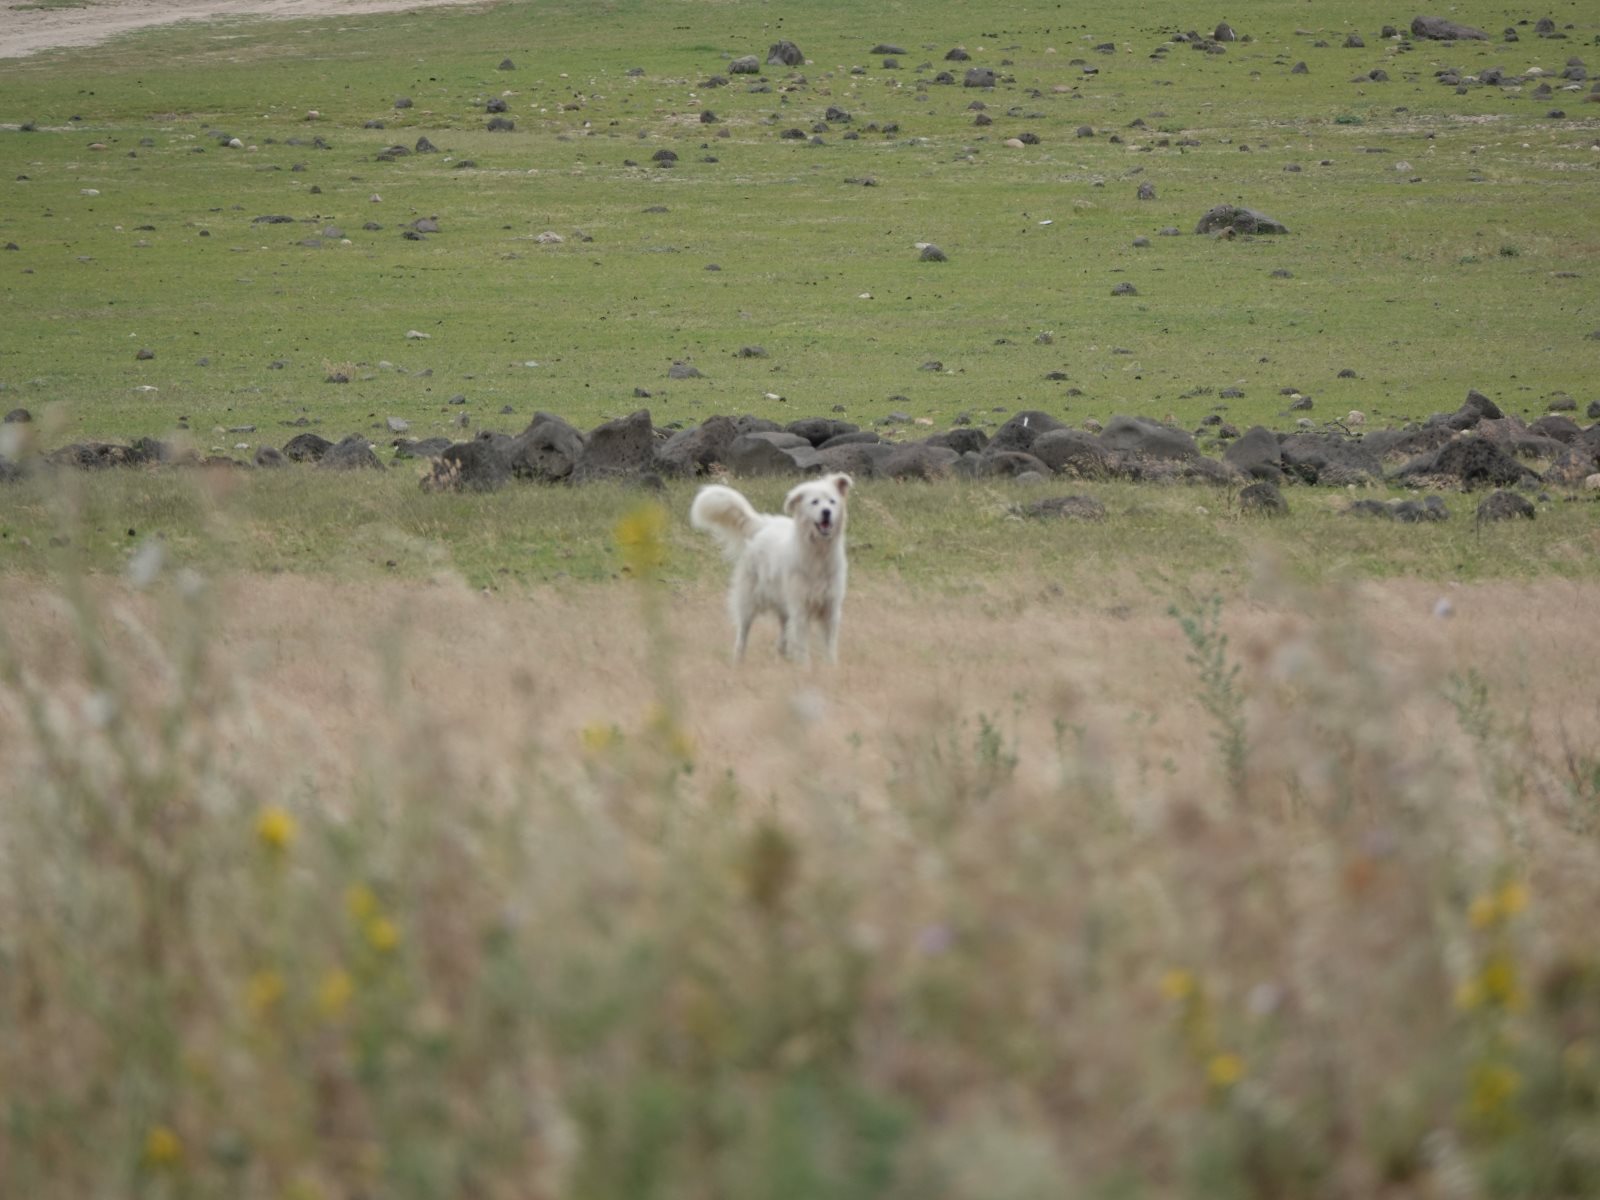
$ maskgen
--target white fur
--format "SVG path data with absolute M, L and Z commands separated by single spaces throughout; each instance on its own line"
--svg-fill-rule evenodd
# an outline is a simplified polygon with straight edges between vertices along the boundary
M 821 628 L 828 662 L 836 663 L 841 614 L 846 591 L 847 563 L 845 548 L 846 495 L 853 482 L 846 474 L 834 474 L 793 487 L 784 501 L 784 515 L 757 513 L 744 496 L 730 487 L 711 485 L 700 489 L 690 509 L 691 525 L 716 537 L 735 564 L 728 605 L 735 629 L 734 660 L 743 660 L 751 624 L 762 612 L 772 612 L 781 622 L 779 650 L 792 661 L 808 662 L 812 628 Z

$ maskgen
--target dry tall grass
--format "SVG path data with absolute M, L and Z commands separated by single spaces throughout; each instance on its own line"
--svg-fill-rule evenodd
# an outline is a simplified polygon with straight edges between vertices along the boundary
M 906 593 L 871 579 L 850 598 L 840 669 L 798 672 L 756 646 L 744 670 L 730 668 L 720 591 L 633 584 L 483 595 L 457 585 L 347 585 L 292 577 L 161 578 L 150 588 L 5 579 L 0 708 L 0 1194 L 20 1196 L 437 1197 L 1574 1197 L 1600 1193 L 1600 974 L 1592 918 L 1600 906 L 1600 709 L 1585 646 L 1596 586 L 1555 581 L 1450 588 L 1453 617 L 1434 615 L 1440 588 L 1402 581 L 1302 593 L 1263 574 L 1220 610 L 1159 596 L 1127 604 L 1006 578 L 954 598 Z

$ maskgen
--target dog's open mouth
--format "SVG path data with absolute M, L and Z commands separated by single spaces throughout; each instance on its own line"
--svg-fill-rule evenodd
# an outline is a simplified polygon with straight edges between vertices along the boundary
M 830 535 L 833 530 L 833 520 L 831 511 L 825 510 L 819 514 L 817 521 L 817 527 L 820 533 L 825 536 Z

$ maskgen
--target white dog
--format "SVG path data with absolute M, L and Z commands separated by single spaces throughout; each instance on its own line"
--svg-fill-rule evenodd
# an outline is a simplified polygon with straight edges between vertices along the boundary
M 742 660 L 753 620 L 763 612 L 774 612 L 781 624 L 779 650 L 792 661 L 807 662 L 813 624 L 821 627 L 829 663 L 837 662 L 837 647 L 847 574 L 845 545 L 846 495 L 853 482 L 849 475 L 838 473 L 798 485 L 786 495 L 783 515 L 758 514 L 741 493 L 719 484 L 701 488 L 690 509 L 691 525 L 716 537 L 735 564 L 728 603 L 735 628 L 734 660 Z

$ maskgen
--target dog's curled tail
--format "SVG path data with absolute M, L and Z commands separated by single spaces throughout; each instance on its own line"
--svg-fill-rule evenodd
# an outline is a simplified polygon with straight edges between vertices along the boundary
M 707 485 L 698 492 L 690 508 L 690 523 L 694 528 L 712 534 L 721 544 L 723 549 L 730 557 L 736 555 L 761 527 L 761 518 L 745 497 L 734 489 L 720 485 Z

